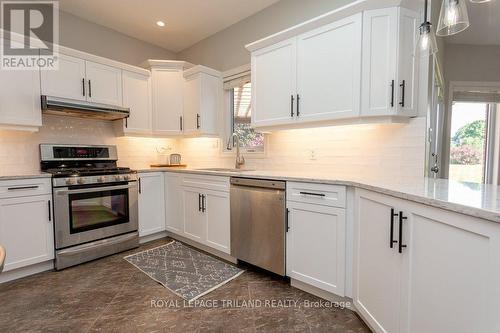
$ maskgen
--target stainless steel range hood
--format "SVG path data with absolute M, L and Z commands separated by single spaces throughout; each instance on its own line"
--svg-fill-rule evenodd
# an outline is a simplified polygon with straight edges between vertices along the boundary
M 94 103 L 69 99 L 48 96 L 43 94 L 41 97 L 41 102 L 42 112 L 45 114 L 62 115 L 74 117 L 110 120 L 116 120 L 128 118 L 130 114 L 130 109 L 118 106 Z

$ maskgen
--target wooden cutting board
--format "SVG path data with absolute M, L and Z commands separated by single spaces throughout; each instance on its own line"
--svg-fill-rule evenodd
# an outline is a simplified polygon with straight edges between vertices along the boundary
M 153 164 L 149 166 L 154 168 L 159 167 L 157 168 L 162 167 L 178 167 L 182 168 L 183 167 L 187 167 L 187 165 L 185 164 L 172 165 L 168 164 Z

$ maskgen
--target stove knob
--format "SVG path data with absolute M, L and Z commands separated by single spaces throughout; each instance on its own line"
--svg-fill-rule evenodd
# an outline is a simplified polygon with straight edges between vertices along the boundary
M 119 175 L 116 175 L 115 178 L 116 181 L 122 181 L 123 179 L 123 177 Z
M 123 176 L 124 180 L 128 181 L 129 179 L 130 181 L 130 175 L 125 175 Z
M 76 179 L 70 178 L 66 178 L 65 183 L 68 185 L 72 185 L 76 183 L 75 180 Z
M 98 178 L 97 176 L 97 182 L 102 183 L 106 180 L 105 179 L 103 176 L 99 176 Z
M 78 184 L 84 184 L 85 183 L 85 179 L 84 178 L 80 178 L 77 180 Z

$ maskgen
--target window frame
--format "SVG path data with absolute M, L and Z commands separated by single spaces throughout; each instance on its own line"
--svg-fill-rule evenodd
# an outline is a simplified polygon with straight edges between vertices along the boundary
M 234 107 L 233 103 L 234 93 L 234 89 L 224 89 L 223 93 L 224 105 L 223 128 L 224 128 L 223 135 L 221 139 L 220 150 L 222 156 L 231 156 L 235 155 L 234 143 L 232 139 L 232 135 L 234 131 Z M 267 155 L 267 134 L 262 133 L 264 137 L 263 150 L 261 151 L 254 151 L 245 147 L 240 147 L 240 151 L 247 156 L 251 156 L 253 158 L 265 158 Z M 223 73 L 223 81 L 227 81 L 227 78 L 242 76 L 250 71 L 250 63 L 227 71 Z M 232 143 L 232 147 L 228 146 Z

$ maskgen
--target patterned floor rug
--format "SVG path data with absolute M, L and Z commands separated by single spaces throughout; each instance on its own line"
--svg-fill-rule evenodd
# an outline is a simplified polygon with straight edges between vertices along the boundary
M 171 243 L 124 257 L 123 258 L 156 281 L 179 296 L 190 302 L 212 291 L 238 276 L 244 272 L 243 270 L 195 250 L 176 241 L 172 241 Z

